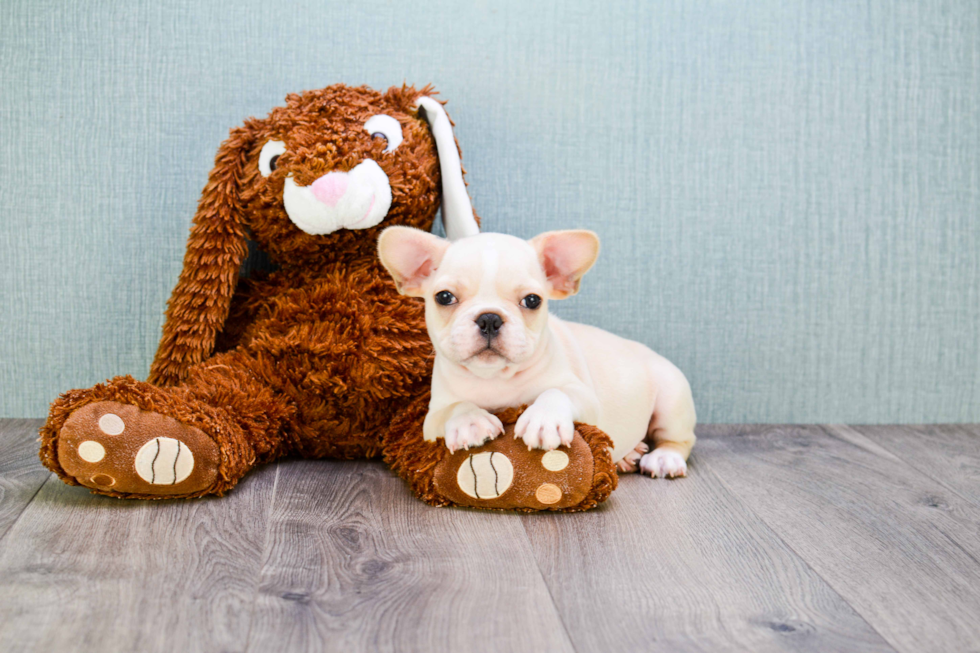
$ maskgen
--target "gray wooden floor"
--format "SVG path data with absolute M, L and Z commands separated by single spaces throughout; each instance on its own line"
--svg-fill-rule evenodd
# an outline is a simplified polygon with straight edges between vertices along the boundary
M 226 498 L 175 502 L 132 502 L 103 498 L 64 484 L 41 467 L 36 457 L 38 420 L 0 421 L 0 651 L 485 651 L 941 651 L 980 651 L 980 427 L 701 426 L 688 480 L 670 481 L 625 476 L 611 500 L 598 510 L 580 515 L 514 515 L 429 507 L 412 498 L 406 486 L 379 463 L 289 460 L 258 470 Z

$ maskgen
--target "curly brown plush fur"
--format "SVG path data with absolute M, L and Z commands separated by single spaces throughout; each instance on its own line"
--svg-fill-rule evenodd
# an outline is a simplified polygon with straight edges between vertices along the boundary
M 338 85 L 290 96 L 264 119 L 249 119 L 221 145 L 193 221 L 182 272 L 168 304 L 162 339 L 146 383 L 122 376 L 86 390 L 72 390 L 55 401 L 41 433 L 43 462 L 68 483 L 84 485 L 99 493 L 130 498 L 188 497 L 227 492 L 253 465 L 285 455 L 343 458 L 376 457 L 387 447 L 386 457 L 425 499 L 438 504 L 416 464 L 404 462 L 424 455 L 422 445 L 400 448 L 405 435 L 422 431 L 418 399 L 427 395 L 432 352 L 425 328 L 422 302 L 401 296 L 375 256 L 380 230 L 395 223 L 430 230 L 440 199 L 440 172 L 437 148 L 428 126 L 414 107 L 420 95 L 432 95 L 432 88 L 397 87 L 384 92 Z M 304 187 L 331 171 L 348 171 L 367 158 L 375 161 L 388 177 L 393 201 L 383 222 L 375 227 L 312 236 L 298 228 L 287 215 L 282 196 L 287 175 Z M 145 483 L 134 471 L 134 462 L 155 439 L 156 453 L 148 463 L 156 475 L 167 439 L 173 444 L 172 486 Z M 392 152 L 363 128 L 367 119 L 382 112 L 396 119 L 402 128 L 404 141 Z M 596 479 L 584 508 L 604 499 L 616 484 L 603 435 L 594 437 L 596 469 L 610 467 L 609 476 Z M 239 272 L 248 252 L 247 239 L 253 240 L 278 269 L 239 281 Z M 286 149 L 267 178 L 258 169 L 260 151 L 269 140 L 284 141 Z M 196 477 L 179 481 L 178 469 L 189 454 L 174 443 L 189 439 L 209 445 L 193 453 Z M 121 434 L 102 426 L 106 414 L 117 420 L 120 407 L 132 406 Z M 81 455 L 80 444 L 94 442 L 104 453 Z M 398 435 L 384 437 L 394 421 Z M 433 457 L 443 447 L 429 444 Z
M 209 356 L 229 314 L 239 269 L 247 253 L 246 232 L 280 269 L 267 284 L 256 284 L 240 298 L 240 306 L 248 305 L 256 319 L 269 323 L 271 315 L 263 315 L 260 307 L 268 309 L 307 299 L 288 297 L 288 288 L 304 288 L 309 282 L 322 280 L 320 286 L 331 286 L 349 270 L 371 275 L 380 270 L 375 254 L 377 238 L 383 228 L 395 223 L 430 229 L 438 206 L 440 174 L 435 144 L 413 106 L 419 96 L 433 93 L 431 88 L 396 87 L 383 94 L 364 87 L 357 88 L 335 85 L 322 90 L 288 95 L 285 107 L 275 108 L 265 120 L 250 119 L 221 145 L 195 216 L 180 278 L 169 302 L 163 335 L 148 381 L 169 386 L 185 378 L 190 366 Z M 384 224 L 366 230 L 341 230 L 318 237 L 303 232 L 288 218 L 283 205 L 283 187 L 288 174 L 304 187 L 330 170 L 348 170 L 367 157 L 376 161 L 390 178 L 393 202 Z M 395 152 L 383 153 L 385 142 L 371 137 L 362 127 L 368 118 L 378 113 L 387 113 L 402 123 L 404 142 Z M 288 150 L 278 158 L 278 168 L 266 179 L 258 171 L 258 154 L 264 144 L 271 140 L 285 140 Z

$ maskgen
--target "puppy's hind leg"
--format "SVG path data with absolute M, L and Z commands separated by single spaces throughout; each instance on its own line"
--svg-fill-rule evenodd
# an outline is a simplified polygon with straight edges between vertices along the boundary
M 686 379 L 679 370 L 671 365 L 666 377 L 658 380 L 659 391 L 654 411 L 649 424 L 647 439 L 653 442 L 654 449 L 640 458 L 639 465 L 641 472 L 652 477 L 675 477 L 688 475 L 686 461 L 696 440 L 694 429 L 696 422 L 696 413 L 690 387 Z
M 638 471 L 641 458 L 649 451 L 649 446 L 644 440 L 636 445 L 633 451 L 626 454 L 620 461 L 616 463 L 618 473 L 634 473 Z

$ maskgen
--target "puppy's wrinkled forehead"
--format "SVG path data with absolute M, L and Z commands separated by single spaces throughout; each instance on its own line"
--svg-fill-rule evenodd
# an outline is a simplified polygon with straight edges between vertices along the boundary
M 544 275 L 535 251 L 527 241 L 510 235 L 491 233 L 484 233 L 458 240 L 450 246 L 442 260 L 434 280 L 435 286 L 451 284 L 471 295 L 504 295 L 519 285 L 530 283 L 544 284 Z

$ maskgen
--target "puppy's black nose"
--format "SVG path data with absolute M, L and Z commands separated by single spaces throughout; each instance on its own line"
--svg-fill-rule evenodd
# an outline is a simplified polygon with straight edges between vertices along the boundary
M 489 339 L 496 336 L 503 323 L 502 319 L 498 314 L 492 313 L 483 313 L 476 320 L 476 324 L 480 330 L 481 334 Z

